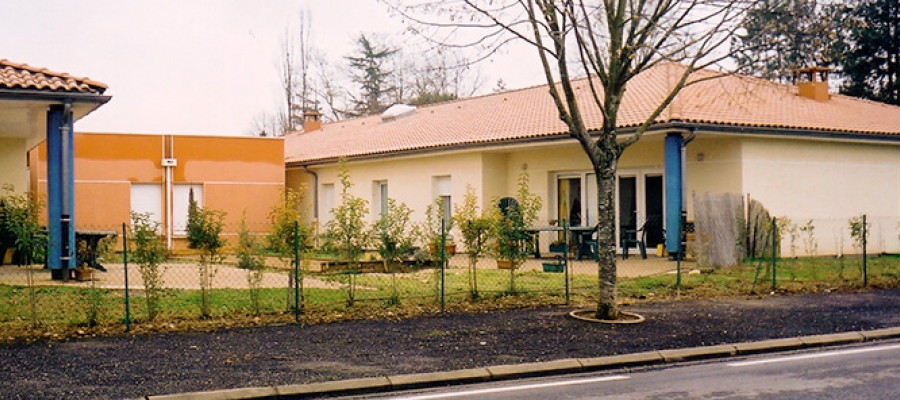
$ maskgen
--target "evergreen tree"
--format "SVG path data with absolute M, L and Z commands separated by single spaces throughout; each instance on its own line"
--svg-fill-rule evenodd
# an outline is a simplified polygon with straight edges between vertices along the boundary
M 831 66 L 835 61 L 836 44 L 840 43 L 838 35 L 841 20 L 832 18 L 831 6 L 817 0 L 763 0 L 748 12 L 742 24 L 743 32 L 735 37 L 732 42 L 732 48 L 741 73 L 757 76 L 783 83 L 793 83 L 795 69 L 813 66 Z
M 384 111 L 389 105 L 385 101 L 396 88 L 389 84 L 393 72 L 385 63 L 399 50 L 374 43 L 362 33 L 357 40 L 358 48 L 358 55 L 346 57 L 355 72 L 352 76 L 354 82 L 360 85 L 361 92 L 359 97 L 353 97 L 352 102 L 357 116 L 378 114 Z
M 866 98 L 891 104 L 900 104 L 900 4 L 895 0 L 861 0 L 854 6 L 846 8 L 847 20 L 851 21 L 849 49 L 842 61 L 843 70 L 846 79 L 841 90 L 843 93 L 853 96 Z

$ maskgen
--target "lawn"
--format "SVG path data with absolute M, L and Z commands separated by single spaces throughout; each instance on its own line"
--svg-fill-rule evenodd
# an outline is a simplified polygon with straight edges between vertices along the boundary
M 153 321 L 148 320 L 144 292 L 133 290 L 130 294 L 130 314 L 134 329 L 193 329 L 198 326 L 210 328 L 271 323 L 290 323 L 298 316 L 304 323 L 312 323 L 364 318 L 390 318 L 439 313 L 442 305 L 449 311 L 477 311 L 554 304 L 591 304 L 597 289 L 597 276 L 593 274 L 572 274 L 566 291 L 566 274 L 527 270 L 478 269 L 477 274 L 478 296 L 473 296 L 469 271 L 464 268 L 448 268 L 442 282 L 439 269 L 424 269 L 403 273 L 318 273 L 309 275 L 320 280 L 337 284 L 332 288 L 302 288 L 300 314 L 294 314 L 293 288 L 260 288 L 256 304 L 249 289 L 216 289 L 212 291 L 211 304 L 212 317 L 205 320 L 201 317 L 199 289 L 166 289 L 161 293 L 159 313 Z M 126 316 L 124 291 L 86 287 L 0 285 L 0 331 L 7 333 L 0 340 L 8 342 L 51 332 L 63 337 L 85 332 L 89 334 L 124 331 Z M 659 298 L 708 298 L 742 296 L 773 293 L 772 265 L 770 260 L 749 260 L 739 266 L 705 271 L 684 271 L 681 275 L 663 274 L 644 277 L 619 279 L 619 297 L 623 303 Z M 862 258 L 817 257 L 811 258 L 779 259 L 775 267 L 774 292 L 781 294 L 863 289 Z M 867 278 L 869 288 L 900 287 L 900 256 L 883 255 L 867 258 Z M 443 289 L 444 301 L 439 297 Z

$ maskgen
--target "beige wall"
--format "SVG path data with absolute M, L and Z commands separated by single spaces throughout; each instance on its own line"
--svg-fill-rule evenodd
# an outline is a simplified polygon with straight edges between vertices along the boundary
M 852 251 L 846 226 L 850 217 L 866 213 L 874 224 L 871 241 L 873 251 L 900 251 L 897 223 L 900 218 L 900 148 L 878 144 L 839 143 L 822 141 L 711 135 L 701 133 L 686 146 L 686 205 L 690 219 L 693 214 L 692 193 L 736 193 L 758 199 L 776 216 L 786 216 L 800 224 L 815 218 L 820 251 L 826 253 L 843 253 Z M 373 198 L 372 181 L 388 180 L 390 197 L 405 203 L 415 210 L 413 221 L 422 221 L 426 207 L 433 200 L 432 176 L 451 175 L 454 204 L 462 201 L 468 183 L 475 189 L 483 207 L 492 207 L 496 198 L 515 195 L 518 175 L 523 169 L 530 175 L 530 190 L 542 197 L 543 206 L 538 223 L 542 224 L 554 217 L 556 173 L 587 173 L 591 168 L 586 156 L 576 143 L 495 148 L 465 153 L 424 156 L 350 163 L 350 173 L 354 184 L 353 193 L 371 202 Z M 649 135 L 625 151 L 619 163 L 619 173 L 626 174 L 646 172 L 656 174 L 664 169 L 664 135 Z M 339 204 L 340 187 L 336 166 L 314 168 L 319 173 L 319 184 L 335 183 L 335 205 Z M 312 177 L 301 169 L 287 171 L 288 187 L 312 183 Z
M 4 138 L 0 138 L 0 186 L 7 184 L 13 184 L 17 193 L 24 193 L 27 189 L 28 176 L 26 159 L 27 155 L 26 143 L 26 139 Z
M 866 214 L 872 226 L 869 252 L 900 251 L 897 222 L 900 218 L 900 148 L 880 144 L 840 143 L 817 141 L 746 139 L 742 147 L 745 168 L 743 173 L 744 191 L 751 197 L 761 201 L 774 216 L 786 216 L 796 223 L 802 225 L 813 219 L 819 251 L 830 254 L 854 253 L 848 230 L 850 217 Z
M 426 207 L 434 201 L 433 186 L 433 178 L 437 176 L 451 176 L 451 196 L 454 203 L 460 202 L 464 197 L 467 185 L 471 185 L 481 197 L 484 188 L 482 174 L 484 169 L 482 156 L 478 153 L 462 153 L 451 155 L 440 155 L 431 157 L 395 159 L 388 162 L 380 161 L 351 162 L 347 164 L 352 184 L 351 193 L 369 202 L 370 214 L 367 219 L 371 223 L 377 216 L 371 210 L 373 199 L 373 181 L 387 181 L 389 197 L 413 209 L 412 220 L 417 221 L 424 220 Z M 328 184 L 333 184 L 335 188 L 333 205 L 337 206 L 340 202 L 341 184 L 336 165 L 314 168 L 319 177 L 319 187 Z M 291 188 L 299 182 L 309 182 L 308 178 L 302 176 L 303 170 L 291 170 L 288 179 Z M 320 215 L 323 221 L 327 210 L 321 209 L 325 203 L 320 190 Z
M 900 209 L 900 148 L 883 145 L 782 140 L 778 142 L 746 139 L 742 150 L 745 168 L 743 175 L 744 189 L 751 197 L 761 201 L 775 215 L 794 215 L 807 218 L 838 217 L 842 218 L 865 213 L 874 216 L 897 216 Z
M 699 136 L 687 145 L 685 155 L 687 172 L 686 173 L 686 205 L 688 213 L 688 219 L 693 219 L 693 207 L 692 194 L 715 193 L 734 193 L 741 194 L 745 193 L 743 186 L 742 141 L 738 138 L 718 137 L 707 137 Z

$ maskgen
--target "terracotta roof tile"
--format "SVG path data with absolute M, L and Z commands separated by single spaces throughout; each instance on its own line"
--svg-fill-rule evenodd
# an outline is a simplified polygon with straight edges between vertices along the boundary
M 45 68 L 39 68 L 11 62 L 5 59 L 0 59 L 0 88 L 13 89 L 28 89 L 59 92 L 73 92 L 101 94 L 109 87 L 103 83 L 86 78 L 74 77 L 68 74 L 50 71 Z
M 418 108 L 412 115 L 384 123 L 378 115 L 326 124 L 319 130 L 306 133 L 299 132 L 288 135 L 285 140 L 286 163 L 313 163 L 337 159 L 397 153 L 425 149 L 438 149 L 477 143 L 498 143 L 530 138 L 553 137 L 565 138 L 566 127 L 559 119 L 546 85 L 543 85 Z M 725 75 L 709 70 L 702 70 L 691 76 L 698 82 L 685 88 L 671 105 L 661 113 L 656 122 L 689 122 L 721 125 L 887 135 L 900 135 L 900 107 L 887 105 L 834 94 L 829 101 L 817 101 L 798 96 L 796 87 L 738 75 Z M 666 64 L 644 72 L 630 82 L 620 110 L 618 121 L 620 128 L 640 125 L 662 100 L 682 67 L 676 64 Z M 594 130 L 602 126 L 603 117 L 591 98 L 588 80 L 582 79 L 574 82 L 586 124 Z

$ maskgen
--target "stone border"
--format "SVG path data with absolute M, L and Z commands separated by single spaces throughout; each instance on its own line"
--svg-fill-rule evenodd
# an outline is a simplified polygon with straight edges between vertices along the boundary
M 616 324 L 637 324 L 645 322 L 645 318 L 639 314 L 623 311 L 619 311 L 620 314 L 632 317 L 627 319 L 609 320 L 604 320 L 593 317 L 595 310 L 591 309 L 582 309 L 570 312 L 569 316 L 578 320 L 597 323 Z

